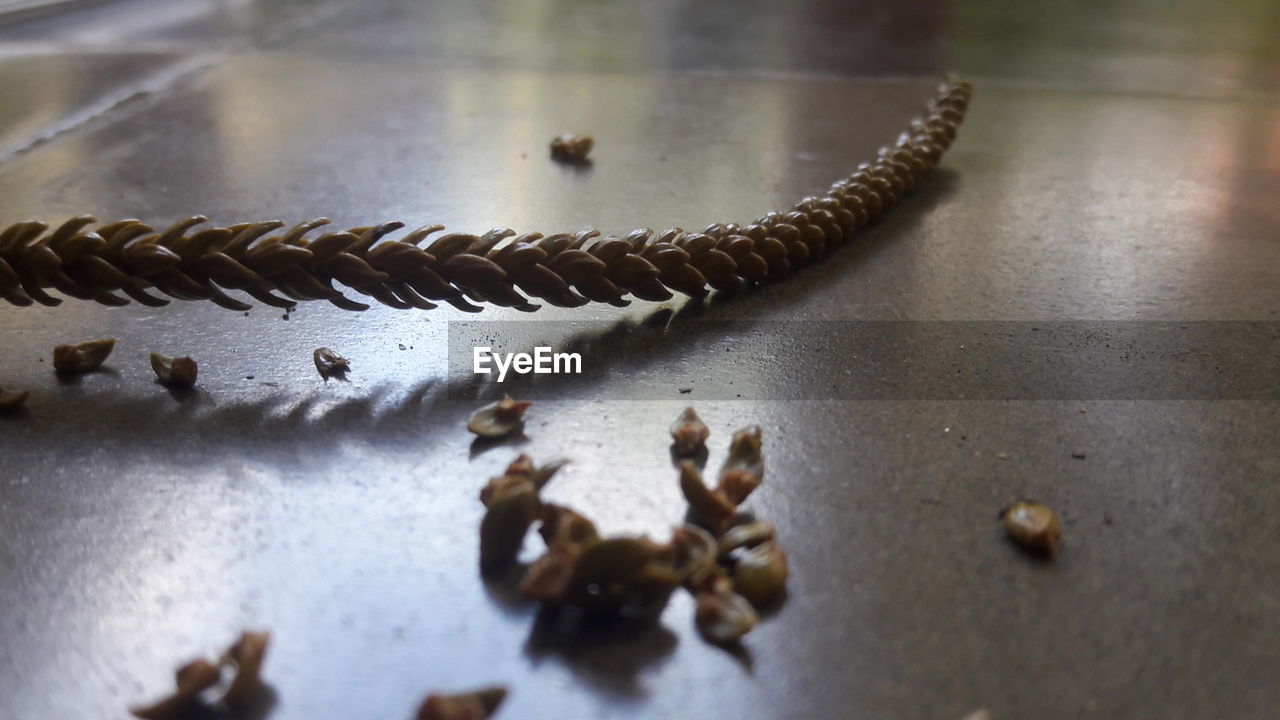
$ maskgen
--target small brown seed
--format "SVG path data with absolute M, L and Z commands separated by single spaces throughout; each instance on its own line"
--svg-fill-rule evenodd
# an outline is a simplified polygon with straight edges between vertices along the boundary
M 515 562 L 529 528 L 538 515 L 539 503 L 536 489 L 530 481 L 518 479 L 495 489 L 490 499 L 488 509 L 482 521 L 480 531 L 480 563 L 483 571 L 489 571 L 508 566 Z
M 762 453 L 762 431 L 757 425 L 735 432 L 731 444 L 730 452 L 721 471 L 718 489 L 722 490 L 728 499 L 736 505 L 740 504 L 763 482 L 764 468 Z
M 343 374 L 350 371 L 350 365 L 348 360 L 329 348 L 323 347 L 316 349 L 313 353 L 313 359 L 320 376 L 327 381 L 332 375 L 341 378 Z
M 238 641 L 233 644 L 223 656 L 223 662 L 233 662 L 236 669 L 232 681 L 219 702 L 233 710 L 239 710 L 252 706 L 262 687 L 261 669 L 271 638 L 270 632 L 243 632 Z
M 696 602 L 695 619 L 698 628 L 707 639 L 718 644 L 732 644 L 753 629 L 759 617 L 750 603 L 744 598 L 731 592 L 724 593 L 704 593 L 699 595 Z
M 0 387 L 0 412 L 15 411 L 23 407 L 29 396 L 29 391 L 7 391 Z
M 691 461 L 685 460 L 680 463 L 680 484 L 682 492 L 694 515 L 714 533 L 718 535 L 724 531 L 736 513 L 736 506 L 721 493 L 711 490 L 706 486 L 696 465 Z
M 154 352 L 149 356 L 152 368 L 161 383 L 176 387 L 192 387 L 197 380 L 198 368 L 196 361 L 189 357 L 173 358 Z
M 429 694 L 420 707 L 415 720 L 485 720 L 493 715 L 504 700 L 508 692 L 505 687 L 491 687 L 464 694 L 447 695 Z
M 703 448 L 710 431 L 697 414 L 692 407 L 687 407 L 678 417 L 670 431 L 674 441 L 676 455 L 682 457 L 693 455 Z
M 544 503 L 541 508 L 541 524 L 538 530 L 549 548 L 583 544 L 599 539 L 598 531 L 588 518 L 567 507 L 548 503 Z
M 104 339 L 72 345 L 58 345 L 53 352 L 53 363 L 56 373 L 73 374 L 90 372 L 99 368 L 111 353 L 115 344 L 115 339 Z
M 478 436 L 488 438 L 496 438 L 505 436 L 517 430 L 523 425 L 524 413 L 532 403 L 528 401 L 516 401 L 505 394 L 502 400 L 482 407 L 473 414 L 467 424 L 467 429 Z
M 733 571 L 733 589 L 757 607 L 763 606 L 775 598 L 784 590 L 789 571 L 786 555 L 776 543 L 770 541 L 750 549 L 738 556 Z
M 593 146 L 593 139 L 589 136 L 577 136 L 569 133 L 565 133 L 553 139 L 550 144 L 551 157 L 557 161 L 569 163 L 581 163 L 585 161 Z
M 1009 536 L 1016 542 L 1028 550 L 1049 557 L 1054 557 L 1061 539 L 1061 524 L 1056 514 L 1047 506 L 1033 502 L 1018 502 L 1005 509 L 1002 514 L 1002 522 Z
M 732 527 L 719 540 L 718 551 L 721 558 L 725 558 L 735 551 L 741 548 L 750 548 L 774 539 L 776 532 L 775 528 L 770 522 L 758 521 Z

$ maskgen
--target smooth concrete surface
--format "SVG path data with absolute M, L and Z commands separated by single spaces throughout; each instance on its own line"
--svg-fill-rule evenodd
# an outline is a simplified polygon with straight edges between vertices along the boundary
M 196 212 L 224 221 L 325 216 L 350 226 L 397 218 L 469 231 L 663 228 L 749 219 L 824 188 L 894 136 L 944 71 L 965 72 L 977 85 L 969 118 L 940 169 L 859 241 L 783 282 L 705 301 L 519 312 L 345 312 L 311 303 L 290 314 L 261 306 L 246 315 L 199 303 L 110 309 L 71 300 L 56 308 L 0 308 L 0 386 L 32 391 L 26 411 L 0 417 L 0 719 L 127 718 L 126 706 L 164 693 L 179 662 L 219 650 L 242 628 L 271 628 L 272 720 L 408 719 L 424 693 L 503 683 L 513 692 L 498 718 L 956 718 L 985 707 L 997 718 L 1271 718 L 1280 702 L 1280 404 L 1280 357 L 1280 80 L 1275 37 L 1280 17 L 1269 2 L 1205 9 L 1194 3 L 967 3 L 225 2 L 119 0 L 0 26 L 0 223 L 90 214 L 165 222 Z M 777 525 L 793 569 L 787 599 L 733 653 L 705 644 L 693 628 L 691 599 L 677 593 L 657 625 L 565 625 L 517 598 L 509 578 L 481 579 L 477 569 L 478 489 L 519 451 L 573 460 L 547 494 L 586 513 L 606 532 L 665 535 L 685 511 L 668 451 L 667 425 L 691 403 L 712 427 L 709 466 L 718 466 L 735 427 L 763 427 L 768 478 L 748 506 Z M 589 373 L 515 385 L 536 400 L 523 438 L 476 445 L 462 424 L 499 386 L 475 383 L 449 361 L 487 320 L 497 343 L 518 333 L 582 351 Z M 1036 562 L 1005 541 L 995 515 L 1004 504 L 1028 496 L 1053 505 L 1064 518 L 1064 551 L 1055 563 Z M 53 345 L 110 336 L 119 340 L 105 371 L 60 381 L 49 366 Z M 173 393 L 155 383 L 145 357 L 149 351 L 196 356 L 202 371 L 194 393 Z M 546 141 L 564 130 L 594 135 L 593 166 L 575 171 L 546 160 Z M 352 359 L 350 383 L 321 381 L 310 358 L 323 345 Z

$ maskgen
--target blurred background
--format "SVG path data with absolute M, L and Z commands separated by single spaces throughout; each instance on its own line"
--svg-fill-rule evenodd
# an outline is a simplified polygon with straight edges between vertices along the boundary
M 234 313 L 203 303 L 109 309 L 69 299 L 59 307 L 0 307 L 0 387 L 32 392 L 25 412 L 0 416 L 0 718 L 113 718 L 168 689 L 176 665 L 224 646 L 242 628 L 271 628 L 272 719 L 408 718 L 423 694 L 505 682 L 513 693 L 500 717 L 958 718 L 985 706 L 998 718 L 1269 718 L 1280 701 L 1280 511 L 1277 382 L 1280 336 L 1280 2 L 994 2 L 371 0 L 0 0 L 0 220 L 137 217 L 159 226 L 198 212 L 220 223 L 327 216 L 342 228 L 395 219 L 477 233 L 494 226 L 550 232 L 740 223 L 824 189 L 897 136 L 946 72 L 960 72 L 976 86 L 968 119 L 940 168 L 857 242 L 785 282 L 712 299 L 539 311 L 343 311 L 328 305 Z M 547 491 L 612 533 L 667 534 L 684 512 L 668 450 L 668 424 L 691 403 L 712 428 L 710 466 L 717 468 L 734 428 L 762 425 L 769 474 L 751 509 L 776 524 L 792 565 L 788 599 L 732 653 L 705 644 L 693 629 L 691 601 L 678 594 L 657 625 L 565 629 L 476 569 L 477 490 L 519 451 L 574 461 Z M 582 351 L 589 373 L 521 385 L 536 400 L 524 438 L 478 446 L 462 427 L 474 407 L 504 388 L 450 375 L 450 340 L 491 331 L 458 320 L 493 322 L 492 335 L 536 338 Z M 1054 564 L 1036 563 L 1006 543 L 995 517 L 1002 505 L 1027 496 L 1053 505 L 1064 518 L 1064 553 Z M 106 371 L 56 380 L 47 359 L 54 344 L 117 337 Z M 145 358 L 152 350 L 200 361 L 198 391 L 181 396 L 156 385 Z M 592 166 L 551 164 L 546 143 L 564 131 L 593 135 Z M 310 360 L 319 345 L 352 359 L 350 383 L 322 382 Z M 986 381 L 1011 367 L 1025 372 L 1023 390 Z

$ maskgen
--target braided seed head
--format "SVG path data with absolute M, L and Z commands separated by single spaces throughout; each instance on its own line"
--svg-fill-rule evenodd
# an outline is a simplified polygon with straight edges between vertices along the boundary
M 329 222 L 322 217 L 287 228 L 277 220 L 198 229 L 208 218 L 193 215 L 160 231 L 133 218 L 89 229 L 97 221 L 88 215 L 74 218 L 53 229 L 32 220 L 0 229 L 0 298 L 14 305 L 59 304 L 45 289 L 52 288 L 67 296 L 113 306 L 134 302 L 159 307 L 169 302 L 155 293 L 181 300 L 208 300 L 235 311 L 251 307 L 225 293 L 236 289 L 265 304 L 288 309 L 300 301 L 326 300 L 346 310 L 365 310 L 370 306 L 343 295 L 337 284 L 396 309 L 433 309 L 442 301 L 466 312 L 479 312 L 485 303 L 529 312 L 539 308 L 529 297 L 566 308 L 593 302 L 627 305 L 627 296 L 654 301 L 670 299 L 672 291 L 700 298 L 713 289 L 731 292 L 742 285 L 780 277 L 825 255 L 893 205 L 941 160 L 966 112 L 972 89 L 967 82 L 948 77 L 919 117 L 873 160 L 833 184 L 826 194 L 801 200 L 786 212 L 772 212 L 748 225 L 713 223 L 703 232 L 635 230 L 624 238 L 600 237 L 596 230 L 546 236 L 497 229 L 480 236 L 449 233 L 420 248 L 442 225 L 423 226 L 391 241 L 388 236 L 404 227 L 398 222 L 314 234 Z

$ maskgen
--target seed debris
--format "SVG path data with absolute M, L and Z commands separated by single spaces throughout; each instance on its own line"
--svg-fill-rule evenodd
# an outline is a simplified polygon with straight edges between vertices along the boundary
M 532 403 L 528 401 L 517 401 L 505 394 L 502 399 L 481 408 L 472 415 L 467 424 L 467 429 L 478 436 L 486 438 L 495 438 L 507 436 L 523 426 L 525 412 Z
M 98 369 L 111 353 L 115 345 L 115 339 L 105 339 L 85 342 L 74 345 L 60 345 L 54 348 L 53 355 L 53 364 L 56 372 L 64 374 L 74 374 L 85 373 Z
M 343 379 L 345 373 L 350 371 L 349 361 L 334 351 L 326 347 L 314 349 L 313 358 L 316 368 L 323 379 L 327 382 L 330 377 L 333 376 Z
M 238 640 L 229 647 L 216 663 L 203 658 L 196 659 L 180 667 L 175 674 L 176 690 L 173 694 L 150 705 L 130 708 L 130 713 L 143 720 L 186 720 L 191 717 L 207 717 L 213 708 L 202 697 L 202 693 L 221 683 L 223 666 L 231 665 L 235 668 L 234 675 L 227 689 L 213 705 L 236 712 L 252 707 L 262 688 L 261 667 L 270 639 L 269 632 L 243 632 Z
M 672 426 L 670 431 L 674 441 L 676 455 L 682 457 L 692 456 L 705 447 L 705 442 L 710 433 L 709 429 L 696 413 L 692 407 L 687 407 L 681 413 Z
M 589 136 L 578 136 L 571 133 L 565 133 L 553 139 L 550 144 L 550 150 L 551 158 L 563 163 L 576 164 L 584 163 L 593 146 L 593 138 Z
M 495 686 L 466 693 L 449 695 L 433 694 L 428 695 L 420 707 L 416 716 L 416 720 L 485 720 L 493 715 L 509 693 L 505 687 Z
M 1020 545 L 1029 551 L 1050 558 L 1055 557 L 1061 538 L 1061 523 L 1052 509 L 1039 503 L 1025 501 L 1016 503 L 1003 510 L 1001 515 L 1003 524 L 1009 536 Z
M 195 360 L 190 357 L 172 358 L 159 353 L 151 352 L 150 357 L 151 366 L 159 381 L 164 384 L 175 387 L 190 387 L 195 384 L 198 373 L 198 366 Z
M 24 406 L 29 396 L 29 391 L 7 391 L 2 387 L 0 387 L 0 412 L 16 411 Z

